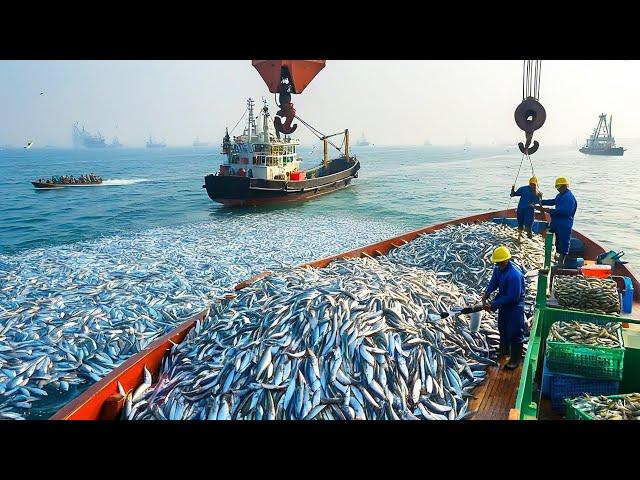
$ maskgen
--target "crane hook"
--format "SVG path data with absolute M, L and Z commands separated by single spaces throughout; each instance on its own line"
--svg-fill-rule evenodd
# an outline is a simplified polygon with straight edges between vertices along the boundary
M 533 147 L 530 147 L 532 140 L 532 136 L 534 131 L 542 127 L 546 119 L 546 112 L 543 106 L 533 97 L 528 97 L 519 104 L 514 113 L 515 122 L 519 128 L 525 132 L 526 138 L 526 142 L 524 145 L 521 141 L 518 145 L 520 150 L 523 154 L 531 155 L 536 152 L 539 147 L 539 143 L 533 140 Z
M 278 95 L 279 109 L 274 120 L 274 127 L 279 133 L 290 134 L 296 130 L 297 125 L 291 125 L 295 117 L 296 112 L 292 103 L 291 102 L 291 93 L 294 89 L 288 68 L 283 66 L 281 70 L 281 76 Z M 279 117 L 284 117 L 284 123 Z
M 291 125 L 291 124 L 295 117 L 296 112 L 292 103 L 288 102 L 280 105 L 280 110 L 275 114 L 277 115 L 274 119 L 274 126 L 277 131 L 284 134 L 291 134 L 296 131 L 297 125 Z M 279 116 L 280 117 L 285 118 L 284 124 Z

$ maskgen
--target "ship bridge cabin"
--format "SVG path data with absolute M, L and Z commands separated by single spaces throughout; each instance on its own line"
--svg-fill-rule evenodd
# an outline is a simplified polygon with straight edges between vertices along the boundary
M 234 137 L 232 144 L 227 131 L 223 143 L 223 153 L 226 157 L 226 162 L 220 165 L 220 175 L 245 176 L 252 178 L 267 180 L 290 180 L 292 172 L 298 171 L 301 163 L 296 149 L 300 142 L 287 136 L 282 137 L 276 132 L 269 114 L 266 102 L 259 116 L 253 117 L 253 100 L 249 99 L 248 104 L 249 119 L 242 135 Z

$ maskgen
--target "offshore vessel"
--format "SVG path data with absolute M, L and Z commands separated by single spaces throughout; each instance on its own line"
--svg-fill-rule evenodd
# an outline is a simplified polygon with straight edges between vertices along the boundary
M 166 147 L 166 143 L 162 141 L 158 142 L 154 141 L 151 135 L 150 135 L 146 145 L 147 148 L 162 148 Z
M 599 121 L 591 136 L 586 140 L 586 144 L 578 150 L 582 153 L 590 155 L 617 156 L 622 156 L 624 152 L 624 147 L 615 147 L 615 140 L 612 134 L 612 116 L 610 116 L 608 125 L 607 123 L 606 114 L 602 113 L 599 117 Z
M 79 122 L 75 121 L 72 127 L 72 140 L 74 147 L 97 148 L 106 148 L 107 145 L 103 136 L 99 132 L 95 135 L 93 135 L 85 129 L 84 124 L 81 130 L 78 125 Z
M 234 137 L 232 141 L 227 130 L 222 146 L 225 159 L 218 172 L 206 176 L 204 187 L 212 200 L 228 206 L 249 206 L 286 203 L 311 199 L 347 187 L 353 179 L 357 177 L 360 164 L 356 157 L 349 156 L 348 130 L 344 131 L 345 139 L 345 152 L 341 157 L 329 160 L 328 149 L 328 137 L 323 137 L 324 145 L 324 159 L 321 165 L 306 171 L 300 170 L 301 161 L 296 151 L 301 142 L 286 134 L 282 136 L 274 127 L 265 101 L 260 115 L 255 118 L 253 113 L 254 103 L 252 99 L 247 100 L 248 120 L 242 135 Z
M 197 147 L 209 146 L 209 142 L 200 142 L 199 138 L 196 138 L 192 144 L 192 146 Z
M 356 144 L 358 146 L 369 146 L 370 144 L 370 143 L 366 138 L 364 132 L 363 132 L 361 137 Z

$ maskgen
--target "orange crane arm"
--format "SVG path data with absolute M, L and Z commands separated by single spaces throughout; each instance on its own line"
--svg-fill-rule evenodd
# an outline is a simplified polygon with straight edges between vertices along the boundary
M 280 93 L 280 86 L 283 75 L 288 75 L 292 90 L 288 93 L 301 94 L 315 76 L 325 67 L 325 60 L 252 60 L 252 64 L 260 74 L 267 85 L 271 93 Z
M 267 85 L 271 93 L 278 93 L 279 110 L 274 119 L 274 126 L 277 132 L 287 135 L 293 133 L 298 126 L 291 123 L 297 114 L 291 100 L 291 94 L 300 94 L 325 65 L 325 60 L 253 60 L 252 64 L 260 74 Z M 285 118 L 284 122 L 280 117 Z

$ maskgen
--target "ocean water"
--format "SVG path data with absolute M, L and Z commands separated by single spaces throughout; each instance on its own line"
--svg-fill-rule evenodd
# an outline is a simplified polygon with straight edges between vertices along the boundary
M 58 149 L 0 150 L 0 270 L 10 273 L 10 279 L 0 278 L 0 306 L 5 316 L 29 296 L 46 298 L 40 313 L 57 311 L 50 293 L 64 291 L 70 283 L 104 282 L 118 278 L 132 265 L 133 273 L 150 272 L 159 298 L 172 295 L 186 286 L 207 298 L 223 293 L 238 282 L 264 270 L 300 263 L 351 249 L 430 224 L 472 214 L 515 207 L 517 200 L 508 198 L 511 184 L 526 185 L 532 169 L 515 147 L 430 147 L 372 146 L 353 149 L 363 165 L 358 179 L 347 189 L 298 205 L 229 209 L 211 201 L 202 187 L 205 175 L 217 170 L 221 159 L 217 148 L 194 148 L 87 150 Z M 546 199 L 555 196 L 554 177 L 567 175 L 579 204 L 574 227 L 611 249 L 627 252 L 623 258 L 634 265 L 640 261 L 640 215 L 635 207 L 639 199 L 635 170 L 640 157 L 640 144 L 624 144 L 630 150 L 621 157 L 588 157 L 568 147 L 542 147 L 531 159 Z M 103 186 L 36 191 L 29 181 L 43 176 L 90 173 L 101 175 L 106 180 Z M 93 382 L 87 382 L 64 393 L 50 388 L 48 398 L 35 402 L 32 410 L 20 412 L 28 418 L 46 418 Z M 132 309 L 132 286 L 119 279 L 120 285 L 113 291 L 115 302 Z M 319 162 L 320 148 L 301 148 L 307 168 Z M 91 298 L 82 298 L 81 304 L 69 304 L 64 308 L 88 312 L 96 306 Z M 34 281 L 32 286 L 15 285 L 15 277 Z M 177 277 L 179 287 L 171 286 Z
M 348 189 L 297 205 L 230 209 L 211 201 L 202 187 L 206 174 L 216 171 L 222 158 L 217 147 L 149 149 L 86 150 L 60 149 L 0 150 L 0 253 L 14 254 L 37 247 L 46 247 L 130 232 L 143 232 L 152 228 L 203 223 L 223 223 L 230 217 L 240 217 L 257 228 L 256 235 L 269 234 L 269 214 L 290 216 L 292 230 L 316 217 L 348 219 L 352 222 L 379 221 L 402 231 L 465 215 L 516 206 L 516 200 L 510 201 L 508 194 L 519 168 L 522 156 L 516 147 L 470 147 L 467 151 L 461 146 L 371 146 L 352 149 L 362 163 L 360 175 Z M 531 159 L 546 199 L 556 194 L 552 183 L 557 175 L 567 175 L 579 204 L 574 227 L 612 249 L 625 251 L 625 259 L 633 263 L 640 262 L 640 214 L 636 207 L 640 199 L 635 172 L 640 159 L 640 144 L 630 143 L 623 157 L 588 157 L 569 147 L 542 147 Z M 46 191 L 34 189 L 29 181 L 39 177 L 93 172 L 106 179 L 104 186 Z M 301 148 L 306 167 L 319 163 L 321 148 Z M 516 185 L 525 185 L 531 173 L 531 167 L 525 158 Z M 331 229 L 313 234 L 332 236 Z

